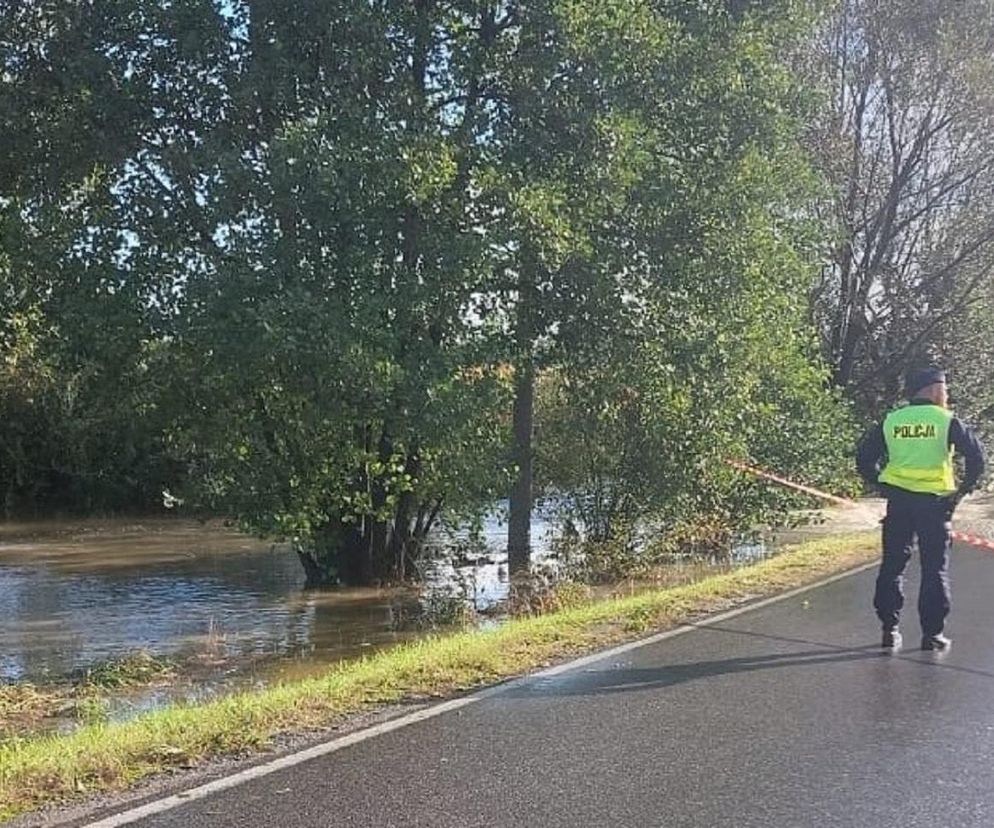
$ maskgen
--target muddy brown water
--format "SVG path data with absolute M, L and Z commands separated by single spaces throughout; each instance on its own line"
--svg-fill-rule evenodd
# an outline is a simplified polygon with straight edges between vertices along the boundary
M 403 592 L 371 590 L 340 591 L 332 602 L 322 593 L 305 593 L 298 562 L 286 548 L 239 537 L 236 533 L 216 527 L 143 525 L 89 527 L 52 537 L 41 526 L 29 535 L 0 542 L 0 679 L 39 680 L 66 676 L 138 650 L 198 660 L 206 664 L 240 658 L 299 653 L 340 646 L 352 638 L 358 644 L 393 636 L 392 619 L 396 607 L 405 603 Z
M 181 660 L 203 685 L 227 681 L 237 674 L 251 681 L 309 672 L 339 660 L 413 638 L 450 621 L 458 606 L 485 612 L 507 596 L 507 572 L 498 550 L 503 526 L 492 520 L 473 559 L 466 560 L 449 551 L 425 563 L 424 582 L 419 588 L 305 590 L 302 568 L 288 546 L 251 538 L 217 522 L 207 524 L 171 519 L 0 524 L 0 681 L 50 682 L 77 675 L 91 667 L 141 651 Z M 548 527 L 540 523 L 539 538 Z

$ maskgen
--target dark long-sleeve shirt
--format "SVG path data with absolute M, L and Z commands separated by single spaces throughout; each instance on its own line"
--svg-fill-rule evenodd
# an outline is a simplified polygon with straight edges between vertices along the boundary
M 949 443 L 964 459 L 964 477 L 958 488 L 960 495 L 973 491 L 986 469 L 986 461 L 983 447 L 973 431 L 955 416 L 951 421 L 949 431 Z M 878 485 L 878 476 L 886 462 L 886 446 L 882 424 L 877 424 L 866 432 L 857 449 L 856 461 L 859 474 L 868 485 Z M 933 404 L 927 400 L 912 400 L 910 405 Z

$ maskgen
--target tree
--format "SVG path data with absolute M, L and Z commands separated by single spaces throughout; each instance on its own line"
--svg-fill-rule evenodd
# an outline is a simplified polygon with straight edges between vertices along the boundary
M 18 502 L 70 508 L 142 508 L 154 504 L 173 469 L 162 451 L 161 428 L 147 373 L 162 271 L 135 268 L 135 217 L 127 191 L 127 178 L 148 146 L 166 144 L 180 130 L 179 111 L 208 123 L 212 117 L 201 82 L 226 44 L 225 29 L 209 1 L 125 3 L 28 2 L 0 4 L 0 124 L 6 149 L 0 163 L 0 336 L 9 343 L 8 370 L 0 397 L 0 439 L 8 456 L 0 471 L 10 509 Z
M 542 486 L 575 495 L 594 535 L 610 536 L 615 517 L 631 525 L 636 515 L 695 508 L 723 508 L 716 488 L 701 475 L 703 458 L 719 459 L 731 446 L 720 435 L 740 433 L 732 418 L 754 417 L 768 428 L 782 400 L 766 400 L 766 411 L 743 391 L 757 385 L 762 348 L 782 346 L 795 369 L 819 371 L 794 312 L 807 286 L 804 264 L 781 269 L 777 256 L 792 257 L 788 176 L 804 171 L 789 112 L 797 93 L 776 53 L 804 24 L 783 24 L 786 6 L 774 3 L 730 9 L 720 3 L 673 8 L 644 3 L 598 5 L 575 3 L 533 7 L 523 26 L 508 83 L 506 126 L 496 132 L 507 153 L 506 169 L 526 183 L 508 197 L 508 272 L 516 279 L 512 297 L 518 366 L 513 452 L 518 478 L 512 494 L 509 545 L 512 570 L 527 567 L 527 527 L 529 523 L 533 381 L 541 376 L 554 413 L 540 426 L 553 445 L 538 446 Z M 794 399 L 835 409 L 835 404 L 806 379 Z M 755 351 L 729 344 L 756 329 Z M 762 304 L 782 301 L 787 302 L 781 316 Z M 583 503 L 600 504 L 596 520 Z
M 988 441 L 994 434 L 994 360 L 991 356 L 994 352 L 994 292 L 981 292 L 970 304 L 965 315 L 957 324 L 945 328 L 943 337 L 932 343 L 934 357 L 939 364 L 953 366 L 950 374 L 951 404 L 957 413 L 979 429 Z
M 702 509 L 744 521 L 766 502 L 754 494 L 746 506 L 714 460 L 746 452 L 813 469 L 787 447 L 785 417 L 828 423 L 837 402 L 818 391 L 821 374 L 796 303 L 808 286 L 790 183 L 805 176 L 793 142 L 793 87 L 775 59 L 799 6 L 791 2 L 660 4 L 653 2 L 419 0 L 409 3 L 301 2 L 291 14 L 273 0 L 134 4 L 29 3 L 7 18 L 6 89 L 15 162 L 0 167 L 5 360 L 0 391 L 16 486 L 33 498 L 48 477 L 80 503 L 145 504 L 167 486 L 194 508 L 230 514 L 255 531 L 292 538 L 311 584 L 413 577 L 427 537 L 440 520 L 477 516 L 512 489 L 511 564 L 516 572 L 528 567 L 535 387 L 559 401 L 540 415 L 554 441 L 538 444 L 541 486 L 613 502 L 597 530 L 605 535 L 648 514 L 672 519 Z M 24 125 L 35 123 L 48 143 L 39 155 Z M 827 474 L 834 461 L 819 435 L 817 455 Z
M 988 2 L 943 3 L 896 0 L 845 0 L 828 16 L 803 64 L 824 91 L 824 107 L 812 114 L 808 140 L 830 190 L 820 209 L 833 245 L 826 252 L 827 263 L 812 300 L 835 383 L 848 389 L 864 411 L 875 413 L 898 394 L 904 370 L 931 357 L 946 332 L 968 323 L 970 304 L 991 290 L 994 259 L 994 95 L 987 80 L 994 69 L 994 23 Z
M 494 36 L 495 3 L 421 3 L 335 10 L 315 3 L 300 39 L 291 36 L 281 11 L 264 4 L 246 6 L 248 72 L 235 99 L 254 100 L 253 90 L 278 103 L 256 129 L 269 135 L 219 171 L 218 198 L 245 205 L 226 228 L 219 265 L 191 277 L 183 292 L 176 344 L 189 370 L 198 365 L 201 381 L 191 390 L 190 415 L 178 418 L 175 443 L 196 465 L 202 503 L 235 512 L 254 528 L 293 536 L 312 584 L 341 580 L 357 583 L 411 575 L 424 538 L 441 515 L 485 508 L 503 479 L 492 450 L 507 382 L 486 326 L 472 310 L 491 271 L 471 195 L 479 186 L 478 86 L 485 52 Z

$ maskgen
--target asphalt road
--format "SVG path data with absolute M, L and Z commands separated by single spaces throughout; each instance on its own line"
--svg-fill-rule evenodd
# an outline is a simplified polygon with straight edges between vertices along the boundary
M 994 826 L 994 554 L 957 548 L 953 564 L 954 606 L 948 630 L 955 642 L 950 653 L 938 656 L 917 651 L 919 632 L 916 615 L 917 561 L 912 566 L 904 628 L 906 648 L 900 655 L 882 654 L 870 605 L 874 572 L 865 572 L 718 623 L 555 676 L 525 680 L 450 713 L 372 738 L 343 750 L 135 823 L 143 828 L 206 826 L 301 828 L 305 826 L 708 826 L 819 826 Z

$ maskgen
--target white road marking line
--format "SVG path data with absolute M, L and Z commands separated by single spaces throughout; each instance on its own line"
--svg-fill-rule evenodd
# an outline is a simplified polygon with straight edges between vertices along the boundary
M 173 795 L 168 796 L 88 824 L 83 828 L 117 828 L 170 810 L 180 806 L 332 753 L 392 731 L 451 712 L 506 690 L 509 686 L 541 678 L 555 676 L 647 646 L 780 602 L 865 571 L 878 565 L 874 562 L 765 599 L 712 616 L 695 625 L 683 625 L 654 635 L 582 657 L 478 692 L 473 695 L 444 702 L 253 767 Z
M 374 726 L 244 770 L 234 774 L 179 793 L 143 805 L 89 824 L 85 828 L 114 828 L 132 823 L 144 818 L 162 813 L 181 805 L 207 797 L 211 795 L 334 752 L 390 731 L 464 707 L 478 700 L 480 696 L 472 696 L 441 703 Z

